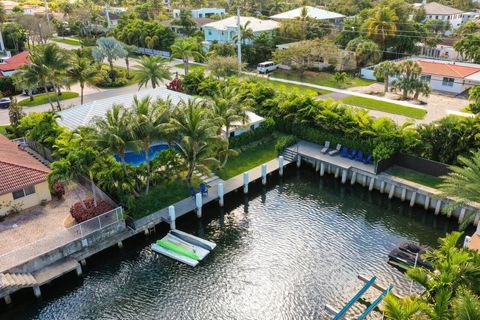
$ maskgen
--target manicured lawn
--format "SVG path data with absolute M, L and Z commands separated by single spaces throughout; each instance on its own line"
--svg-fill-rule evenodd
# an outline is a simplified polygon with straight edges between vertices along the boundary
M 189 66 L 189 71 L 194 71 L 199 70 L 204 71 L 206 70 L 206 66 L 194 64 L 190 63 Z M 174 66 L 183 70 L 184 68 L 184 64 L 182 63 L 178 64 L 177 64 Z
M 70 45 L 79 46 L 80 46 L 80 41 L 73 39 L 54 38 L 53 41 Z
M 316 96 L 325 94 L 330 93 L 330 91 L 317 89 L 300 85 L 290 84 L 269 80 L 263 78 L 257 77 L 259 78 L 255 78 L 255 81 L 261 82 L 277 91 L 285 93 L 295 94 L 299 95 L 303 95 Z
M 413 170 L 399 166 L 394 166 L 389 168 L 386 172 L 392 175 L 420 184 L 433 188 L 438 188 L 438 187 L 442 180 L 438 177 L 433 176 L 429 175 Z
M 135 200 L 135 205 L 130 208 L 128 212 L 129 216 L 135 219 L 138 219 L 173 204 L 190 196 L 189 185 L 182 180 L 176 180 L 172 181 L 168 181 L 160 185 L 154 186 L 150 191 L 148 195 L 143 194 Z M 193 180 L 193 184 L 197 190 L 199 182 L 197 176 L 194 176 Z
M 33 101 L 30 101 L 29 97 L 19 102 L 19 105 L 22 106 L 27 107 L 31 107 L 45 104 L 49 103 L 47 94 L 43 94 L 35 95 Z M 59 97 L 60 100 L 65 100 L 74 98 L 79 96 L 79 94 L 75 92 L 70 92 L 66 91 L 68 92 L 62 92 L 62 93 Z M 52 102 L 56 102 L 55 94 L 53 93 L 49 93 Z
M 226 180 L 231 178 L 260 165 L 269 161 L 277 157 L 277 154 L 275 150 L 275 143 L 274 139 L 271 143 L 263 144 L 255 147 L 249 148 L 245 151 L 242 152 L 237 156 L 228 160 L 226 166 L 222 169 L 216 172 L 216 173 L 221 179 Z
M 423 119 L 428 112 L 425 110 L 404 106 L 398 104 L 382 101 L 361 97 L 353 96 L 349 96 L 340 100 L 340 101 L 346 104 L 373 110 L 376 110 L 393 114 L 397 114 L 416 119 Z
M 294 81 L 305 82 L 322 86 L 325 86 L 337 88 L 339 87 L 337 83 L 334 78 L 334 74 L 325 72 L 317 72 L 305 71 L 303 78 L 297 73 L 292 71 L 280 70 L 276 70 L 272 75 L 272 77 L 280 78 Z M 348 81 L 341 88 L 345 88 L 361 86 L 367 86 L 371 84 L 375 83 L 375 81 L 367 80 L 356 77 L 352 78 L 350 77 Z

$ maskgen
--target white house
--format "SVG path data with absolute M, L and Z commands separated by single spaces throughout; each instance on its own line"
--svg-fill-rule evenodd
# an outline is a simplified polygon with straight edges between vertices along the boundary
M 230 42 L 234 42 L 234 37 L 238 34 L 237 19 L 236 15 L 222 20 L 209 23 L 203 26 L 204 36 L 207 43 L 217 42 L 221 43 Z M 248 24 L 247 28 L 252 30 L 253 34 L 256 36 L 264 32 L 272 34 L 275 29 L 279 28 L 280 24 L 278 22 L 271 20 L 263 20 L 252 17 L 242 17 L 240 19 L 240 25 L 243 27 Z M 252 40 L 249 39 L 244 43 L 251 44 Z
M 301 7 L 285 12 L 271 16 L 270 18 L 276 20 L 290 20 L 297 19 L 301 17 L 303 8 L 306 8 L 308 17 L 312 18 L 316 20 L 321 20 L 328 21 L 336 25 L 341 24 L 345 16 L 341 14 L 337 13 L 310 6 L 304 6 L 306 7 Z
M 435 2 L 426 3 L 425 1 L 420 4 L 416 4 L 416 6 L 424 9 L 426 13 L 426 17 L 425 20 L 436 20 L 449 21 L 450 27 L 454 30 L 458 28 L 464 22 L 463 11 L 455 8 L 451 7 Z
M 127 108 L 131 108 L 135 97 L 141 99 L 149 96 L 154 101 L 158 99 L 169 100 L 176 106 L 181 101 L 200 99 L 183 93 L 173 91 L 162 87 L 158 87 L 154 89 L 147 89 L 132 93 L 112 97 L 87 103 L 74 107 L 66 109 L 58 113 L 60 117 L 57 121 L 59 124 L 72 130 L 74 130 L 82 126 L 86 126 L 94 124 L 95 120 L 104 118 L 109 110 L 115 105 L 122 105 Z M 264 119 L 252 112 L 248 112 L 247 115 L 248 120 L 244 123 L 234 123 L 231 128 L 230 135 L 235 136 L 239 135 L 251 129 L 256 129 Z
M 433 90 L 446 92 L 456 94 L 460 94 L 476 85 L 480 85 L 480 65 L 478 64 L 458 62 L 438 60 L 416 57 L 410 57 L 409 60 L 414 60 L 419 63 L 422 69 L 421 75 L 421 79 L 428 82 Z M 374 66 L 361 69 L 361 77 L 366 79 L 377 80 L 373 74 Z M 391 76 L 390 81 L 393 82 L 397 79 Z M 403 59 L 400 59 L 395 62 L 399 62 Z
M 208 18 L 215 15 L 224 15 L 226 14 L 226 10 L 222 8 L 201 8 L 199 9 L 195 9 L 191 10 L 191 14 L 192 18 L 196 19 L 201 18 Z M 179 9 L 173 9 L 173 18 L 176 19 L 180 17 L 181 10 Z

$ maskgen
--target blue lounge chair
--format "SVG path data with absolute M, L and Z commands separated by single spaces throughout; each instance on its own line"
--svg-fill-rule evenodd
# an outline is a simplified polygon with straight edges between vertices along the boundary
M 368 164 L 372 162 L 372 155 L 369 154 L 367 157 L 364 157 L 363 162 L 363 163 Z
M 355 158 L 356 161 L 362 162 L 364 157 L 363 151 L 359 150 L 357 153 L 356 157 Z
M 340 154 L 343 157 L 348 158 L 349 154 L 348 149 L 347 147 L 343 147 Z
M 357 150 L 353 149 L 352 150 L 351 152 L 348 156 L 348 158 L 353 160 L 355 157 L 357 153 Z
M 196 191 L 194 187 L 190 187 L 190 190 L 189 188 L 192 197 L 195 197 L 197 192 Z
M 205 184 L 202 183 L 198 186 L 200 187 L 200 191 L 202 194 L 203 195 L 208 195 L 208 190 Z

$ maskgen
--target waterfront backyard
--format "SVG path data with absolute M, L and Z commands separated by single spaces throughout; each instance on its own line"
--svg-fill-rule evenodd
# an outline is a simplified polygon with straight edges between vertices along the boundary
M 213 203 L 205 207 L 203 219 L 199 220 L 192 213 L 176 221 L 179 229 L 214 241 L 218 246 L 201 264 L 194 269 L 154 253 L 149 248 L 150 243 L 163 236 L 167 229 L 163 227 L 150 237 L 140 236 L 127 243 L 123 251 L 113 248 L 90 259 L 82 281 L 63 282 L 44 288 L 44 300 L 19 303 L 0 315 L 9 319 L 105 319 L 130 318 L 153 319 L 163 318 L 182 319 L 322 319 L 322 311 L 325 304 L 341 307 L 363 284 L 355 278 L 358 274 L 377 275 L 382 285 L 394 284 L 397 293 L 408 293 L 410 283 L 401 272 L 386 263 L 389 251 L 404 240 L 412 240 L 424 245 L 435 246 L 438 237 L 458 227 L 456 221 L 423 210 L 369 191 L 359 185 L 343 185 L 331 176 L 320 178 L 309 165 L 300 169 L 290 168 L 283 179 L 271 177 L 269 186 L 263 188 L 258 184 L 254 184 L 248 197 L 234 193 L 226 198 L 226 206 L 223 210 Z M 379 293 L 373 291 L 365 297 L 370 300 Z M 359 304 L 351 312 L 358 315 Z

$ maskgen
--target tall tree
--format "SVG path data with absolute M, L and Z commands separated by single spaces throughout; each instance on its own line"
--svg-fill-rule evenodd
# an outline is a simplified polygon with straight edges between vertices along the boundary
M 90 59 L 80 57 L 74 54 L 71 60 L 70 65 L 67 70 L 67 75 L 68 79 L 72 82 L 78 82 L 80 86 L 81 92 L 80 94 L 81 98 L 81 104 L 83 104 L 84 98 L 84 89 L 86 84 L 92 84 L 96 78 L 98 74 L 98 70 L 92 65 Z
M 388 92 L 389 82 L 390 77 L 396 75 L 398 71 L 397 65 L 393 62 L 391 61 L 384 61 L 375 66 L 374 71 L 374 76 L 377 78 L 383 78 L 384 82 L 384 92 Z
M 162 80 L 168 80 L 172 77 L 168 67 L 165 62 L 164 59 L 158 56 L 151 56 L 149 57 L 144 57 L 140 58 L 139 65 L 135 66 L 136 70 L 136 77 L 138 81 L 139 88 L 146 86 L 150 81 L 152 88 L 156 88 L 160 84 Z
M 182 38 L 175 40 L 175 43 L 171 47 L 171 57 L 174 58 L 182 59 L 184 65 L 184 69 L 185 75 L 189 73 L 189 62 L 190 58 L 203 58 L 202 50 L 196 38 L 189 37 L 187 38 Z
M 399 19 L 393 10 L 387 7 L 381 7 L 373 11 L 372 15 L 365 21 L 364 25 L 367 31 L 367 37 L 373 39 L 379 43 L 385 49 L 387 40 L 395 36 L 396 35 L 397 27 L 396 23 Z
M 136 53 L 138 49 L 136 46 L 131 45 L 123 44 L 123 47 L 125 51 L 125 62 L 127 70 L 127 77 L 130 78 L 130 56 Z
M 102 62 L 105 58 L 109 64 L 110 72 L 110 77 L 112 81 L 115 81 L 116 75 L 114 68 L 113 61 L 116 59 L 125 57 L 127 53 L 123 46 L 121 42 L 112 37 L 101 37 L 96 42 L 97 46 L 92 50 L 92 54 L 94 58 L 97 62 Z

